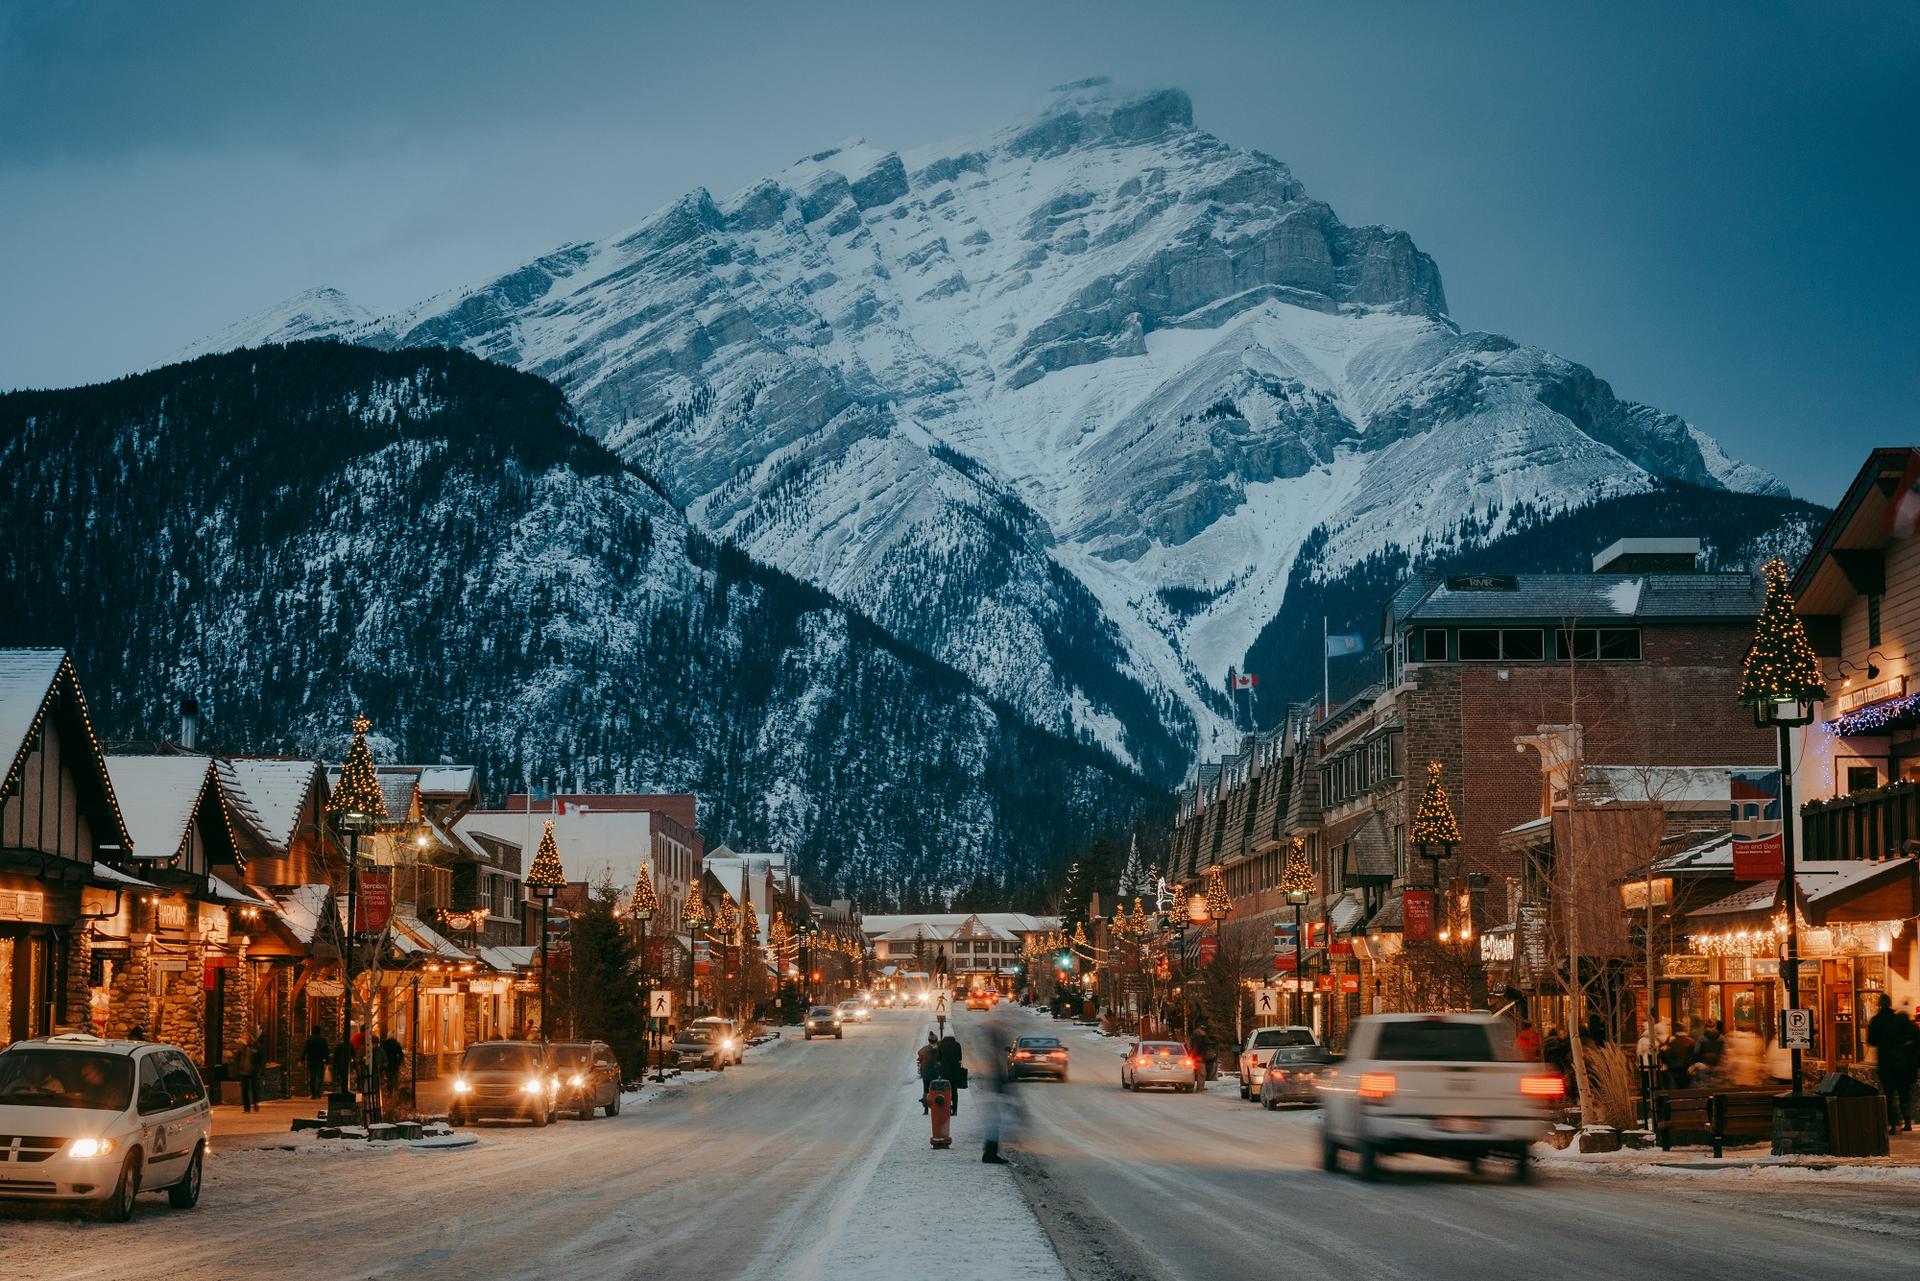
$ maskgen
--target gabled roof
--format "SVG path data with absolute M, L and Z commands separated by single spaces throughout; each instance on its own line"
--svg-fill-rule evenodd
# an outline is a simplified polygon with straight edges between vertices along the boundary
M 143 862 L 168 862 L 183 852 L 192 824 L 210 787 L 219 790 L 211 758 L 187 755 L 111 756 L 105 758 L 131 839 L 133 857 Z M 225 810 L 221 809 L 221 825 L 231 846 L 231 830 L 225 828 Z M 208 837 L 218 838 L 219 832 L 208 832 Z
M 0 768 L 0 805 L 13 794 L 21 768 L 36 746 L 39 728 L 47 716 L 58 708 L 63 689 L 71 698 L 68 737 L 84 736 L 84 746 L 94 768 L 73 770 L 83 804 L 93 812 L 95 841 L 100 844 L 131 843 L 73 665 L 63 649 L 0 649 Z M 71 749 L 68 754 L 69 767 L 77 757 Z
M 1908 468 L 1920 468 L 1920 451 L 1910 446 L 1874 449 L 1812 544 L 1790 586 L 1800 613 L 1808 615 L 1838 614 L 1859 592 L 1840 563 L 1848 552 L 1872 553 L 1886 547 L 1892 538 L 1887 511 Z
M 322 765 L 315 760 L 276 758 L 237 758 L 220 760 L 217 765 L 225 798 L 268 843 L 284 853 L 293 843 L 300 816 L 314 788 L 325 776 Z

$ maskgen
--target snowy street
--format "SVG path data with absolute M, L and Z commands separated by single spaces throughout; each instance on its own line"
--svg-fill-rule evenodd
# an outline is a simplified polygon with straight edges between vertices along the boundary
M 928 1275 L 1020 1281 L 1291 1275 L 1394 1277 L 1539 1275 L 1608 1278 L 1644 1268 L 1666 1276 L 1754 1278 L 1892 1274 L 1910 1266 L 1920 1229 L 1920 1168 L 1702 1168 L 1698 1150 L 1609 1162 L 1543 1154 L 1532 1186 L 1513 1187 L 1497 1167 L 1476 1176 L 1446 1162 L 1396 1158 L 1378 1185 L 1320 1172 L 1313 1112 L 1268 1113 L 1240 1100 L 1229 1077 L 1197 1096 L 1125 1093 L 1117 1087 L 1120 1042 L 1010 1006 L 957 1019 L 975 1080 L 960 1102 L 952 1151 L 932 1152 L 910 1082 L 911 1055 L 927 1023 L 918 1015 L 883 1010 L 840 1040 L 802 1041 L 795 1032 L 751 1052 L 745 1065 L 628 1094 L 621 1116 L 535 1128 L 481 1126 L 475 1147 L 438 1151 L 291 1136 L 217 1140 L 200 1208 L 180 1213 L 145 1197 L 132 1224 L 115 1226 L 31 1211 L 0 1219 L 0 1251 L 17 1281 L 246 1276 L 271 1259 L 274 1275 L 292 1278 L 753 1278 L 851 1281 Z M 1015 1034 L 1060 1034 L 1074 1055 L 1069 1084 L 1022 1083 L 1003 1096 L 991 1087 L 992 1066 Z M 1010 1166 L 983 1165 L 980 1142 L 1001 1108 Z

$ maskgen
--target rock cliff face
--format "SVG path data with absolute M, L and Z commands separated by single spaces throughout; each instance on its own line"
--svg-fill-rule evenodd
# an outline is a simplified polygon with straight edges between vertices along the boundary
M 408 759 L 474 761 L 494 796 L 548 781 L 565 790 L 689 790 L 700 796 L 702 830 L 739 848 L 787 848 L 827 885 L 869 903 L 924 902 L 982 882 L 1025 900 L 1096 832 L 1121 830 L 1161 796 L 1098 750 L 1038 731 L 963 675 L 896 640 L 815 588 L 752 561 L 692 528 L 650 478 L 583 434 L 560 392 L 541 380 L 446 349 L 393 352 L 321 341 L 209 357 L 91 388 L 0 395 L 0 500 L 9 512 L 38 514 L 0 542 L 0 576 L 11 604 L 0 624 L 0 644 L 58 644 L 75 650 L 102 734 L 147 739 L 166 734 L 175 698 L 196 695 L 216 748 L 270 753 L 336 751 L 347 718 L 364 711 Z
M 1180 773 L 1196 747 L 1225 731 L 1221 676 L 1284 608 L 1289 573 L 1310 530 L 1329 574 L 1386 547 L 1455 537 L 1465 518 L 1495 536 L 1510 509 L 1565 509 L 1671 482 L 1748 491 L 1778 487 L 1676 416 L 1623 401 L 1584 366 L 1495 335 L 1463 332 L 1449 320 L 1438 267 L 1400 230 L 1345 225 L 1279 161 L 1196 129 L 1190 99 L 1178 89 L 1129 94 L 1092 80 L 1059 89 L 1033 117 L 974 144 L 902 153 L 855 142 L 822 151 L 723 200 L 696 190 L 621 236 L 563 248 L 494 281 L 332 332 L 377 346 L 453 345 L 545 376 L 564 389 L 589 429 L 622 457 L 648 467 L 701 528 L 841 597 L 892 631 L 968 674 L 1041 726 L 1092 740 L 1158 778 Z M 217 337 L 216 347 L 297 333 L 283 308 Z

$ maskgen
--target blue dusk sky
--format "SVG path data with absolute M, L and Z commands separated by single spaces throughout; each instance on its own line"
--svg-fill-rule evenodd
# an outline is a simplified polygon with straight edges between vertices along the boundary
M 723 194 L 850 135 L 895 149 L 983 134 L 1030 111 L 1050 85 L 1094 75 L 1188 90 L 1199 127 L 1279 157 L 1345 220 L 1403 227 L 1439 263 L 1454 318 L 1586 362 L 1622 395 L 1682 414 L 1810 499 L 1831 503 L 1870 446 L 1912 441 L 1920 393 L 1919 254 L 1920 160 L 1920 3 L 1210 3 L 1052 2 L 695 4 L 357 0 L 295 5 L 138 0 L 0 0 L 0 387 L 73 385 L 148 366 L 229 321 L 319 284 L 379 311 L 510 268 L 560 243 L 613 233 L 696 185 Z

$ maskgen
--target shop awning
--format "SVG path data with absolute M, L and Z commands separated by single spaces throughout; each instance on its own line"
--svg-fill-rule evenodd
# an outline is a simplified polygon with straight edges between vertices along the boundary
M 476 949 L 479 959 L 497 972 L 509 974 L 531 969 L 537 948 L 524 945 L 482 946 Z
M 1920 910 L 1920 860 L 1910 857 L 1876 860 L 1821 861 L 1795 868 L 1800 915 L 1811 925 L 1909 919 Z M 1702 927 L 1755 926 L 1767 923 L 1782 904 L 1781 883 L 1778 879 L 1752 883 L 1721 899 L 1686 914 L 1689 921 Z

